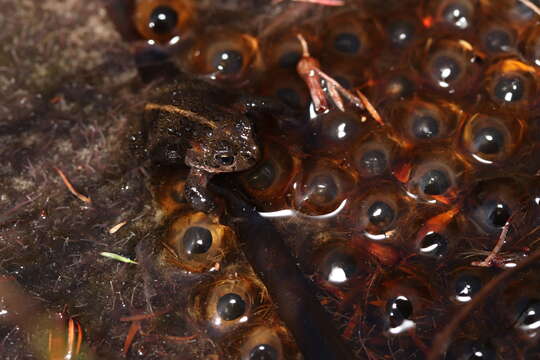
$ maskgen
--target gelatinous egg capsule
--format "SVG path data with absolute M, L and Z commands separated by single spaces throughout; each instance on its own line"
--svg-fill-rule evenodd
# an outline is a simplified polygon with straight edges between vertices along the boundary
M 284 146 L 276 142 L 270 141 L 264 143 L 262 153 L 262 158 L 254 168 L 240 175 L 240 180 L 244 188 L 253 198 L 259 208 L 266 211 L 273 210 L 278 210 L 284 208 L 286 199 L 285 195 L 290 189 L 292 183 L 300 169 L 300 160 L 289 153 Z
M 500 164 L 511 157 L 511 156 L 519 147 L 521 143 L 525 127 L 523 121 L 518 118 L 506 116 L 482 114 L 476 113 L 465 121 L 460 139 L 462 148 L 466 155 L 470 157 L 475 163 L 487 165 Z
M 446 359 L 465 360 L 495 360 L 498 358 L 497 351 L 494 345 L 489 340 L 475 339 L 461 338 L 454 341 L 449 347 L 447 352 Z
M 490 99 L 496 104 L 501 106 L 500 112 L 506 109 L 513 114 L 518 110 L 526 111 L 536 102 L 537 84 L 537 78 L 534 67 L 512 58 L 508 58 L 496 62 L 487 69 L 484 84 L 485 91 Z
M 425 26 L 435 24 L 449 30 L 467 30 L 473 28 L 475 23 L 478 10 L 478 0 L 437 0 L 426 2 L 423 17 Z
M 502 300 L 499 305 L 500 309 L 505 315 L 509 324 L 528 342 L 538 342 L 538 335 L 540 332 L 540 288 L 534 274 L 538 269 L 533 269 L 518 279 L 511 282 L 503 292 Z
M 474 297 L 490 279 L 490 278 L 496 274 L 494 270 L 485 267 L 481 267 L 463 266 L 465 267 L 460 267 L 452 271 L 450 286 L 448 288 L 448 298 L 453 302 L 457 304 L 463 304 L 471 301 Z
M 493 21 L 484 23 L 479 32 L 477 42 L 484 51 L 492 55 L 511 52 L 516 50 L 516 44 L 518 35 L 515 29 L 511 27 L 506 23 Z
M 382 19 L 384 21 L 383 25 L 386 41 L 390 49 L 392 49 L 392 54 L 395 55 L 395 50 L 401 50 L 410 49 L 422 39 L 422 34 L 419 21 L 417 18 L 409 16 L 405 16 L 400 13 L 386 16 Z
M 170 226 L 166 237 L 163 243 L 164 247 L 161 254 L 161 263 L 176 266 L 191 272 L 200 272 L 219 269 L 222 260 L 233 242 L 234 234 L 231 229 L 223 225 L 219 224 L 218 219 L 213 218 L 201 212 L 187 212 L 180 215 Z
M 481 180 L 471 187 L 470 194 L 467 195 L 467 208 L 470 215 L 470 220 L 476 225 L 478 229 L 487 234 L 499 234 L 501 230 L 510 219 L 513 213 L 517 211 L 521 205 L 519 199 L 525 199 L 522 187 L 517 181 L 511 178 L 491 178 L 493 179 Z
M 287 31 L 282 32 L 261 38 L 261 49 L 266 69 L 287 69 L 295 71 L 298 62 L 302 56 L 302 49 L 301 44 L 298 39 L 297 35 L 300 34 L 304 37 L 309 45 L 310 54 L 314 56 L 319 52 L 321 46 L 319 37 L 314 36 L 315 30 L 308 26 L 304 26 L 297 28 L 287 29 Z
M 187 203 L 184 196 L 184 191 L 185 181 L 187 174 L 187 170 L 172 175 L 168 174 L 160 174 L 160 183 L 156 184 L 154 188 L 154 193 L 159 207 L 158 218 L 169 216 L 178 211 L 187 208 Z
M 366 82 L 367 76 L 364 72 L 363 69 L 358 67 L 358 62 L 353 58 L 344 58 L 342 59 L 332 59 L 327 63 L 323 63 L 322 68 L 344 88 L 350 90 L 354 93 L 353 89 L 362 85 Z
M 412 251 L 424 259 L 432 259 L 438 261 L 443 260 L 448 260 L 451 256 L 459 240 L 458 235 L 460 233 L 457 229 L 455 219 L 460 210 L 458 206 L 448 209 L 435 209 L 430 207 L 418 212 L 418 216 L 422 221 L 416 234 Z
M 255 278 L 236 276 L 222 279 L 209 284 L 201 285 L 196 293 L 192 296 L 192 303 L 190 307 L 190 312 L 200 323 L 204 327 L 211 329 L 211 332 L 216 335 L 225 335 L 229 334 L 234 330 L 250 324 L 256 316 L 257 309 L 261 306 L 263 297 L 261 286 Z
M 482 4 L 483 12 L 486 17 L 499 17 L 504 14 L 505 21 L 521 28 L 522 29 L 527 26 L 534 24 L 538 16 L 533 8 L 526 1 L 518 0 L 500 0 L 495 2 L 487 1 L 483 1 Z M 540 6 L 540 1 L 536 0 L 529 0 L 530 4 L 536 6 Z
M 340 287 L 348 285 L 354 279 L 367 274 L 367 270 L 366 257 L 356 248 L 346 243 L 334 241 L 323 245 L 312 255 L 312 261 L 313 271 L 325 286 L 335 286 Z
M 446 256 L 449 252 L 450 242 L 448 234 L 444 232 L 430 231 L 423 236 L 418 243 L 417 253 L 424 256 L 436 259 L 440 259 Z
M 418 61 L 421 72 L 423 72 L 426 82 L 429 87 L 443 94 L 461 97 L 462 96 L 473 93 L 476 89 L 477 85 L 482 69 L 480 58 L 471 44 L 463 40 L 440 39 L 426 44 L 426 53 L 418 54 L 419 58 Z
M 235 354 L 237 359 L 246 360 L 283 360 L 293 358 L 297 355 L 291 344 L 291 338 L 286 329 L 278 323 L 274 324 L 266 320 L 265 325 L 260 325 L 250 329 L 247 333 L 242 336 L 240 341 L 235 341 L 230 347 Z
M 376 23 L 373 19 L 360 19 L 357 12 L 345 12 L 334 16 L 328 19 L 325 25 L 324 36 L 324 47 L 326 56 L 331 58 L 340 57 L 351 57 L 367 59 L 373 57 L 381 37 L 380 25 Z
M 437 147 L 421 147 L 412 153 L 412 160 L 410 174 L 406 186 L 408 195 L 416 200 L 423 200 L 431 203 L 440 202 L 447 204 L 453 202 L 456 198 L 461 179 L 466 169 L 465 163 L 458 157 L 448 153 L 447 148 Z
M 540 66 L 540 27 L 534 26 L 522 35 L 522 40 L 520 46 L 520 50 L 525 56 L 529 63 L 536 66 Z
M 361 177 L 367 178 L 377 176 L 381 176 L 389 173 L 391 165 L 394 161 L 395 156 L 398 149 L 398 145 L 389 139 L 388 139 L 383 132 L 369 133 L 369 137 L 359 142 L 353 147 L 350 162 L 352 167 L 357 170 Z
M 398 279 L 386 279 L 375 292 L 378 294 L 377 304 L 380 304 L 379 311 L 382 312 L 385 328 L 389 336 L 401 334 L 418 326 L 418 321 L 422 318 L 423 312 L 429 303 L 434 300 L 424 282 L 427 280 L 420 274 L 416 274 L 414 278 L 410 277 L 397 276 Z
M 261 95 L 275 98 L 277 99 L 294 111 L 302 113 L 306 112 L 310 103 L 310 99 L 309 92 L 305 84 L 295 71 L 297 70 L 274 68 L 267 71 L 265 76 L 263 76 L 259 84 L 257 92 Z
M 347 111 L 334 110 L 318 115 L 313 121 L 313 133 L 309 133 L 309 141 L 306 141 L 306 147 L 312 152 L 331 154 L 338 154 L 344 157 L 346 156 L 346 150 L 351 148 L 359 141 L 361 137 L 365 137 L 375 125 L 373 120 L 366 115 L 353 110 Z
M 208 76 L 211 79 L 234 86 L 244 86 L 261 69 L 262 65 L 258 42 L 256 38 L 246 33 L 240 32 L 233 29 L 212 28 L 207 30 L 205 34 L 200 36 L 189 52 L 187 59 L 187 64 L 191 71 Z
M 135 27 L 141 36 L 148 40 L 152 44 L 156 42 L 162 44 L 173 44 L 179 41 L 194 22 L 195 11 L 191 0 L 136 0 L 134 5 L 133 20 Z
M 415 95 L 418 89 L 419 80 L 417 74 L 409 69 L 411 68 L 401 68 L 391 71 L 385 70 L 374 75 L 376 76 L 368 83 L 370 87 L 367 90 L 367 96 L 373 104 L 378 104 L 378 108 L 384 109 L 384 104 L 390 104 L 408 99 Z
M 384 180 L 370 185 L 363 186 L 364 191 L 355 198 L 354 202 L 351 206 L 349 215 L 352 221 L 352 225 L 366 237 L 371 240 L 380 241 L 393 238 L 397 235 L 404 236 L 407 230 L 400 231 L 400 225 L 404 222 L 407 215 L 408 209 L 407 199 L 399 188 L 396 183 Z
M 326 159 L 322 159 L 317 161 L 307 161 L 303 164 L 303 168 L 300 179 L 293 184 L 293 189 L 294 207 L 303 214 L 312 215 L 321 215 L 330 213 L 339 208 L 353 189 L 355 182 L 354 176 L 349 172 L 341 168 L 331 161 Z
M 389 119 L 400 135 L 405 137 L 407 141 L 413 144 L 419 144 L 423 143 L 449 139 L 452 135 L 456 128 L 458 119 L 462 111 L 453 103 L 437 102 L 426 101 L 418 98 L 413 99 L 397 103 L 390 112 Z

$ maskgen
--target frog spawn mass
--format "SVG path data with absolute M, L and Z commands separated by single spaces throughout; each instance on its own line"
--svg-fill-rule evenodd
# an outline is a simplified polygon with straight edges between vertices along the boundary
M 188 71 L 220 86 L 241 88 L 243 92 L 277 98 L 296 112 L 294 119 L 265 118 L 256 124 L 262 158 L 254 168 L 235 176 L 262 216 L 270 219 L 288 244 L 305 274 L 319 286 L 321 302 L 334 317 L 335 325 L 360 358 L 427 358 L 435 335 L 494 278 L 518 265 L 537 249 L 539 200 L 539 145 L 538 82 L 540 18 L 525 2 L 508 0 L 498 2 L 462 0 L 380 2 L 366 0 L 354 5 L 328 8 L 312 4 L 319 12 L 292 27 L 276 27 L 270 34 L 234 24 L 203 26 L 197 7 L 187 0 L 138 1 L 133 12 L 134 26 L 148 46 Z M 190 212 L 182 202 L 179 179 L 174 184 L 155 188 L 159 204 L 170 224 L 161 257 L 162 265 L 183 271 L 208 273 L 211 280 L 191 292 L 190 314 L 201 328 L 207 329 L 226 355 L 248 359 L 286 359 L 296 357 L 292 340 L 272 310 L 264 288 L 244 262 L 232 230 L 207 214 Z M 520 272 L 490 293 L 478 311 L 469 313 L 447 340 L 446 359 L 533 358 L 539 349 L 537 335 L 540 292 L 532 269 Z M 321 61 L 321 68 L 347 89 L 360 89 L 381 115 L 384 124 L 378 124 L 366 110 L 348 103 L 344 112 L 335 107 L 318 114 L 314 111 L 308 88 L 295 70 L 303 52 L 297 34 L 306 38 L 312 56 Z M 185 34 L 192 39 L 188 49 L 176 54 L 175 45 Z M 280 17 L 294 8 L 282 7 Z

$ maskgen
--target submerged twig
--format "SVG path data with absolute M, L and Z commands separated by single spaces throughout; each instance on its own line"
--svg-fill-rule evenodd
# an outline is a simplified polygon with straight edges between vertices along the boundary
M 509 218 L 503 227 L 497 242 L 495 246 L 486 258 L 482 261 L 474 261 L 470 264 L 473 266 L 485 267 L 489 267 L 493 265 L 502 247 L 506 240 L 510 225 L 510 220 Z
M 82 194 L 75 189 L 67 177 L 63 172 L 63 171 L 58 168 L 55 167 L 55 169 L 59 175 L 70 192 L 79 199 L 84 202 L 88 204 L 92 202 L 90 198 Z
M 448 342 L 454 332 L 473 310 L 476 307 L 480 304 L 484 303 L 485 298 L 490 295 L 493 290 L 520 271 L 532 265 L 540 260 L 540 249 L 538 249 L 529 257 L 525 259 L 515 267 L 501 273 L 490 280 L 467 304 L 459 309 L 444 329 L 435 336 L 432 348 L 426 360 L 437 360 L 445 351 L 448 345 Z

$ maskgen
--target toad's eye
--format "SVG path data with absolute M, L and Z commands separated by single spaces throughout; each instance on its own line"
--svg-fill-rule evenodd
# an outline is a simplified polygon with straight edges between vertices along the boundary
M 137 1 L 134 13 L 134 20 L 136 29 L 141 35 L 147 39 L 165 43 L 177 36 L 182 36 L 193 21 L 193 10 L 191 2 L 187 0 L 145 0 L 141 1 Z
M 235 161 L 235 157 L 231 155 L 225 154 L 220 154 L 215 156 L 215 159 L 218 164 L 222 166 L 229 166 L 233 165 Z
M 477 78 L 480 72 L 480 68 L 476 57 L 470 45 L 464 41 L 458 42 L 447 40 L 441 40 L 433 44 L 429 49 L 427 56 L 422 60 L 423 64 L 422 67 L 432 87 L 444 93 L 462 95 L 470 92 L 474 86 Z
M 149 20 L 148 27 L 156 33 L 159 34 L 167 33 L 173 30 L 176 25 L 178 21 L 178 16 L 175 10 L 167 6 L 160 6 L 155 8 L 150 15 Z
M 260 65 L 260 59 L 257 40 L 250 35 L 230 30 L 210 30 L 205 36 L 200 36 L 197 43 L 192 47 L 188 60 L 188 62 L 194 72 L 209 75 L 213 80 L 233 82 L 239 84 L 247 78 L 249 72 Z
M 211 59 L 211 66 L 218 72 L 224 75 L 229 75 L 238 73 L 242 69 L 244 62 L 243 55 L 239 51 L 232 49 L 228 49 L 214 53 Z

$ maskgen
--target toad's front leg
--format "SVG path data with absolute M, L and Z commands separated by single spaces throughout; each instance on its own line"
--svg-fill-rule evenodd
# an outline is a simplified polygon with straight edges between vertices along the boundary
M 208 190 L 207 187 L 208 182 L 213 174 L 201 169 L 195 168 L 191 168 L 185 184 L 184 194 L 187 202 L 191 205 L 193 209 L 207 213 L 213 213 L 216 209 L 216 204 L 212 196 Z

